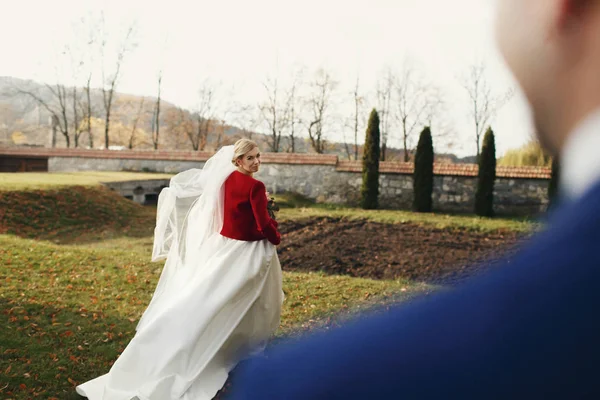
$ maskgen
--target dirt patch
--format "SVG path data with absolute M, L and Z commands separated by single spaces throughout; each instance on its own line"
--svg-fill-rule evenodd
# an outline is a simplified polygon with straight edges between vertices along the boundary
M 393 279 L 402 278 L 430 282 L 440 282 L 463 278 L 476 272 L 481 268 L 480 261 L 493 259 L 505 254 L 510 254 L 516 249 L 515 245 L 525 238 L 523 234 L 507 231 L 479 232 L 462 228 L 448 228 L 444 229 L 408 223 L 400 224 L 388 224 L 372 222 L 367 220 L 347 220 L 331 218 L 318 218 L 306 220 L 285 222 L 281 224 L 282 242 L 278 249 L 283 270 L 291 271 L 321 271 L 331 274 L 339 274 L 376 279 Z

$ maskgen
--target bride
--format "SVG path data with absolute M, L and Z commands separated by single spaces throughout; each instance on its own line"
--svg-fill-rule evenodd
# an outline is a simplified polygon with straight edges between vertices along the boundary
M 232 146 L 224 146 L 200 169 L 192 169 L 174 176 L 159 197 L 152 261 L 167 259 L 154 294 L 136 329 L 135 335 L 108 373 L 80 385 L 76 389 L 77 393 L 92 400 L 210 400 L 223 386 L 230 372 L 241 359 L 263 350 L 266 342 L 279 326 L 283 298 L 281 269 L 275 247 L 281 241 L 276 222 L 268 215 L 267 194 L 263 183 L 253 178 L 260 165 L 260 153 L 256 143 L 243 138 Z

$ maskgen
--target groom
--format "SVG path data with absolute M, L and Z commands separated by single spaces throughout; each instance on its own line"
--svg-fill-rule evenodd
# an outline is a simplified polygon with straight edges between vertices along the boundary
M 373 316 L 332 332 L 314 335 L 296 344 L 276 347 L 266 359 L 251 361 L 241 372 L 233 398 L 237 400 L 434 399 L 600 399 L 600 0 L 498 0 L 497 39 L 505 60 L 519 82 L 530 104 L 541 143 L 560 157 L 563 168 L 562 203 L 551 218 L 549 228 L 531 240 L 513 261 L 452 291 L 437 294 L 379 316 Z

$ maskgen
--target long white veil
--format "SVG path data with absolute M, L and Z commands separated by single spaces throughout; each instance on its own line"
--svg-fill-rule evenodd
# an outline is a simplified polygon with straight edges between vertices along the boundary
M 234 153 L 234 145 L 223 147 L 207 161 L 202 169 L 191 169 L 180 173 L 171 178 L 169 186 L 161 191 L 158 199 L 157 214 L 152 255 L 152 261 L 166 260 L 164 267 L 151 302 L 135 330 L 139 330 L 162 294 L 169 285 L 177 271 L 193 263 L 186 263 L 187 259 L 192 259 L 209 237 L 220 232 L 223 224 L 224 194 L 224 183 L 228 176 L 235 170 L 235 166 L 231 163 Z

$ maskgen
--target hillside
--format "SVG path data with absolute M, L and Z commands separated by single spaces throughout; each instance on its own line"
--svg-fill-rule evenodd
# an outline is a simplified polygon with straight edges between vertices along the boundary
M 48 108 L 56 112 L 61 110 L 59 98 L 56 94 L 56 89 L 33 81 L 9 77 L 0 77 L 0 145 L 11 146 L 51 146 L 51 113 Z M 193 147 L 188 134 L 193 134 L 197 147 L 211 150 L 222 145 L 229 144 L 242 137 L 250 137 L 267 151 L 269 147 L 269 137 L 258 133 L 245 131 L 237 127 L 212 120 L 207 124 L 203 119 L 162 99 L 160 117 L 160 149 L 191 150 Z M 110 145 L 119 148 L 149 149 L 153 147 L 152 140 L 152 129 L 156 98 L 120 93 L 116 93 L 112 108 Z M 90 94 L 91 104 L 91 142 L 87 130 L 87 124 L 82 119 L 88 105 L 83 88 L 67 88 L 67 102 L 73 103 L 73 89 L 77 95 L 78 100 L 76 104 L 68 104 L 66 108 L 72 147 L 74 143 L 74 117 L 73 106 L 77 106 L 78 128 L 80 130 L 79 147 L 104 148 L 104 105 L 103 94 L 100 89 L 92 89 Z M 348 159 L 346 144 L 337 142 L 328 143 L 327 154 L 337 154 L 342 159 Z M 313 152 L 309 140 L 303 136 L 296 138 L 295 151 L 300 153 Z M 388 160 L 403 160 L 403 150 L 388 147 Z M 439 154 L 435 156 L 442 162 L 464 162 L 452 154 Z M 287 137 L 281 139 L 281 151 L 290 151 L 290 142 Z M 67 142 L 59 130 L 56 141 L 58 147 L 65 147 Z M 202 123 L 204 131 L 202 137 L 195 137 Z M 352 157 L 354 153 L 353 146 L 349 144 L 348 149 Z M 359 147 L 359 159 L 363 149 Z
M 56 94 L 56 88 L 37 83 L 33 81 L 9 77 L 0 77 L 0 144 L 9 145 L 50 146 L 51 113 L 48 109 L 60 111 L 59 98 Z M 134 147 L 146 148 L 150 146 L 148 134 L 151 130 L 151 122 L 155 99 L 152 98 L 116 93 L 113 102 L 111 122 L 111 145 L 128 146 L 136 119 L 138 123 L 134 137 Z M 92 122 L 92 132 L 94 148 L 103 146 L 104 118 L 103 92 L 99 89 L 92 89 L 90 94 Z M 85 130 L 83 117 L 87 103 L 83 88 L 75 88 L 78 95 L 77 109 L 80 130 Z M 71 140 L 73 141 L 74 121 L 73 105 L 69 104 L 67 108 Z M 163 100 L 160 105 L 164 113 L 176 109 L 176 106 Z M 90 146 L 89 136 L 84 131 L 80 137 L 80 147 Z M 59 132 L 57 136 L 57 146 L 65 146 L 64 138 Z M 73 103 L 72 88 L 67 88 L 67 101 Z M 164 128 L 164 120 L 160 126 Z

